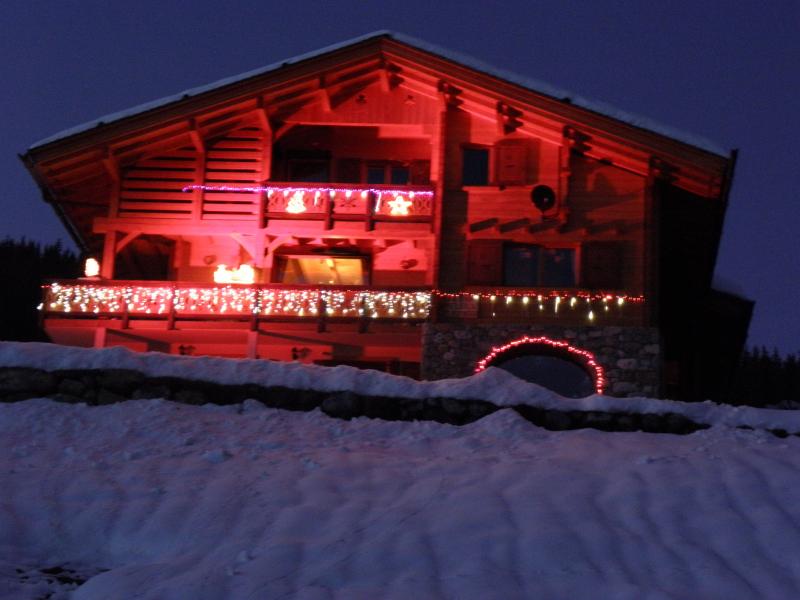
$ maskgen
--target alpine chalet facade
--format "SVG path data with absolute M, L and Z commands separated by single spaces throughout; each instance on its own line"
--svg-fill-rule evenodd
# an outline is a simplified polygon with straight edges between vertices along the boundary
M 77 244 L 98 267 L 81 280 L 54 282 L 46 288 L 42 311 L 45 329 L 55 343 L 97 347 L 123 345 L 138 350 L 355 365 L 426 378 L 461 376 L 515 355 L 557 355 L 582 367 L 596 390 L 622 396 L 639 394 L 699 398 L 720 386 L 743 344 L 751 305 L 710 287 L 736 155 L 683 141 L 506 79 L 397 34 L 381 32 L 86 124 L 34 145 L 22 159 Z

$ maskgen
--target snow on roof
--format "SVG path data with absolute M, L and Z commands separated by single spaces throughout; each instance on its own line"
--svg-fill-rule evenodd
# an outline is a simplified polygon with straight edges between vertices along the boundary
M 617 120 L 685 143 L 724 157 L 729 153 L 717 144 L 702 137 L 676 130 L 641 116 L 626 112 L 602 102 L 588 99 L 558 87 L 495 67 L 466 55 L 448 50 L 403 34 L 385 30 L 380 30 L 331 45 L 204 85 L 188 89 L 181 92 L 103 116 L 95 120 L 72 127 L 36 142 L 30 146 L 31 150 L 62 139 L 151 110 L 193 97 L 239 82 L 275 71 L 279 69 L 378 37 L 388 37 L 405 44 L 439 56 L 472 69 L 557 99 L 568 99 L 571 104 Z

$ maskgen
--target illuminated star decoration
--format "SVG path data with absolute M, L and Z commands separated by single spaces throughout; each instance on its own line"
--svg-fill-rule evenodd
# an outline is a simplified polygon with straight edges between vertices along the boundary
M 409 208 L 412 204 L 412 202 L 405 199 L 405 197 L 401 195 L 396 195 L 392 201 L 387 202 L 387 204 L 390 208 L 390 216 L 405 216 L 409 214 Z
M 287 204 L 286 209 L 287 213 L 297 214 L 305 212 L 306 208 L 304 200 L 305 193 L 300 190 L 293 193 Z

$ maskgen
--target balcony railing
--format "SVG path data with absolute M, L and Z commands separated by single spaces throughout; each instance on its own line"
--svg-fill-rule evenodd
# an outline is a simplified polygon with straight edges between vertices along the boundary
M 364 221 L 367 229 L 372 229 L 375 222 L 416 223 L 427 223 L 432 221 L 434 213 L 434 192 L 430 186 L 315 183 L 293 182 L 270 182 L 263 185 L 252 186 L 242 185 L 190 185 L 183 188 L 184 192 L 202 191 L 203 200 L 203 218 L 215 218 L 261 214 L 266 221 L 277 219 L 321 220 L 325 222 L 327 228 L 332 228 L 334 221 Z

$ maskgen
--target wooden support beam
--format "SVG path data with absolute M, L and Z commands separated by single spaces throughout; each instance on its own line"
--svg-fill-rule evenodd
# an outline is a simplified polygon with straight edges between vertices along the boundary
M 109 279 L 113 279 L 114 273 L 114 267 L 116 255 L 116 244 L 117 232 L 114 230 L 109 230 L 105 235 L 102 258 L 101 259 L 101 269 L 100 274 L 102 278 Z
M 116 245 L 116 253 L 119 253 L 121 251 L 131 242 L 137 237 L 142 234 L 142 231 L 134 231 L 126 234 Z
M 106 348 L 108 329 L 105 327 L 97 327 L 94 332 L 93 347 L 96 348 Z
M 247 358 L 252 359 L 258 359 L 258 352 L 259 332 L 257 328 L 255 330 L 251 330 L 247 332 L 246 346 L 247 354 Z
M 366 209 L 365 230 L 370 231 L 374 230 L 375 206 L 376 198 L 376 194 L 373 192 L 369 192 L 367 196 L 366 203 Z
M 189 134 L 196 151 L 195 169 L 193 182 L 195 186 L 202 186 L 205 182 L 206 158 L 206 150 L 205 143 L 198 127 L 196 119 L 190 119 Z M 192 221 L 199 222 L 202 218 L 204 192 L 201 188 L 197 187 L 192 191 Z
M 236 233 L 229 233 L 229 236 L 235 240 L 242 248 L 250 254 L 251 258 L 256 259 L 256 250 L 254 240 L 250 240 L 246 239 L 242 234 Z
M 319 89 L 319 98 L 324 112 L 328 113 L 332 111 L 330 88 L 327 84 L 327 78 L 325 74 L 321 74 L 318 79 Z
M 104 167 L 111 181 L 111 188 L 109 196 L 108 211 L 108 216 L 111 218 L 117 217 L 119 212 L 119 203 L 121 184 L 120 168 L 116 159 L 110 149 L 106 147 L 104 153 L 104 157 L 102 160 Z

